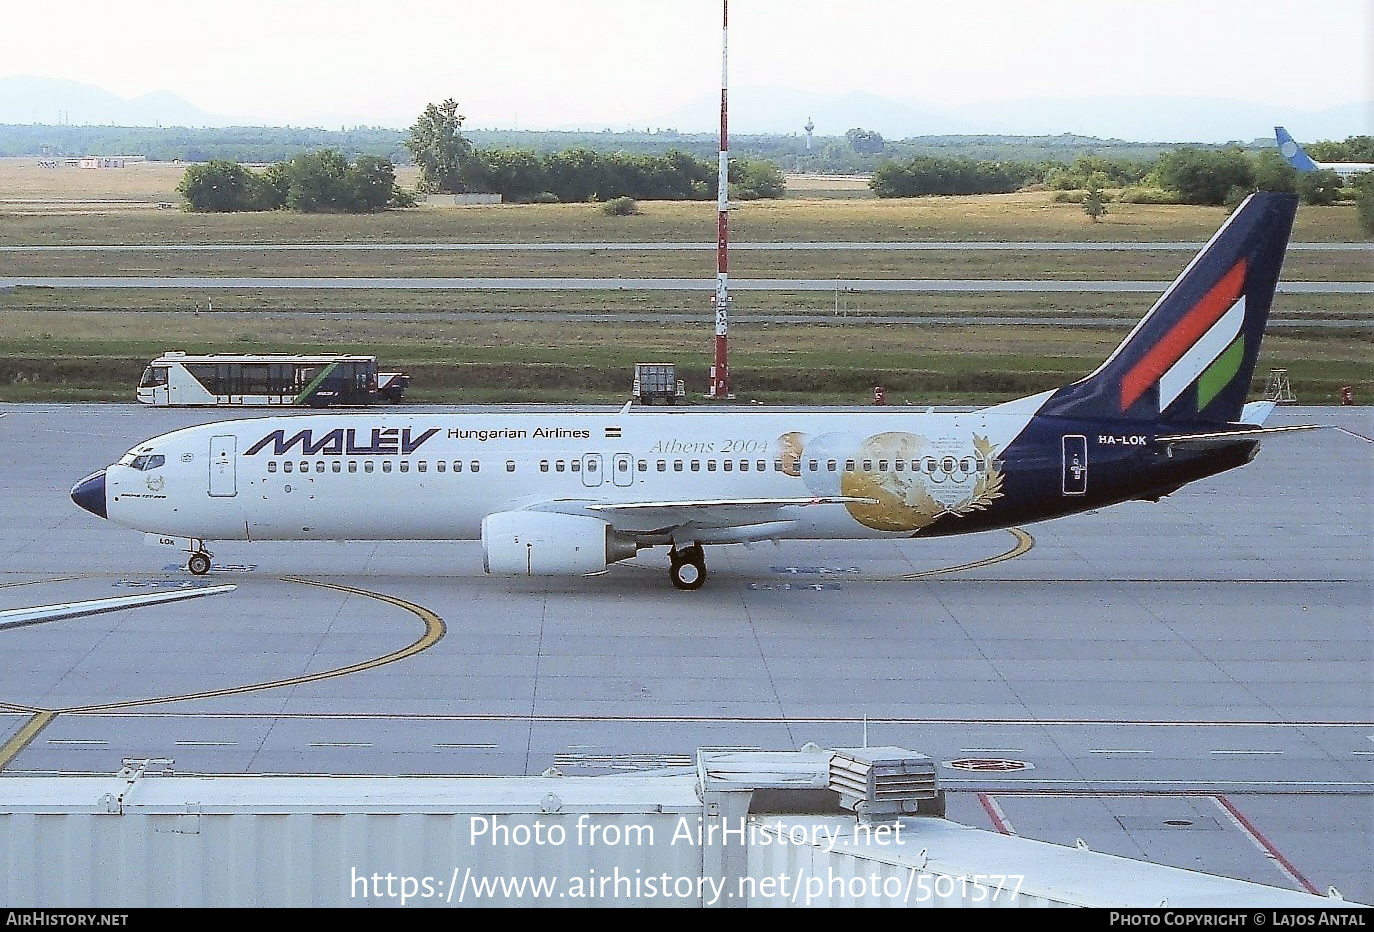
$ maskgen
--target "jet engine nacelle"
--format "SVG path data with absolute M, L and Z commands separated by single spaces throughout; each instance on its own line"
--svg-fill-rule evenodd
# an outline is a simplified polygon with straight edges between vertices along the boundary
M 482 522 L 481 535 L 486 573 L 497 575 L 578 575 L 602 572 L 612 562 L 634 556 L 637 551 L 635 542 L 616 533 L 607 522 L 593 517 L 544 512 L 512 511 L 489 514 Z

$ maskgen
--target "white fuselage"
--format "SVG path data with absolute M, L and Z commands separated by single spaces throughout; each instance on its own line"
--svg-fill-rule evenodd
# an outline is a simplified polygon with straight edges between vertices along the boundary
M 477 539 L 485 516 L 504 511 L 616 504 L 644 508 L 615 515 L 616 530 L 648 536 L 669 522 L 701 528 L 758 523 L 769 537 L 856 538 L 911 532 L 939 516 L 983 506 L 998 495 L 1002 451 L 1022 432 L 1036 406 L 1023 404 L 956 414 L 897 410 L 826 413 L 798 411 L 665 412 L 424 414 L 331 414 L 237 420 L 178 430 L 140 444 L 106 471 L 108 518 L 141 531 L 199 539 Z M 777 502 L 839 496 L 865 498 L 869 505 L 834 503 L 781 505 Z M 712 510 L 713 500 L 731 509 L 727 515 Z

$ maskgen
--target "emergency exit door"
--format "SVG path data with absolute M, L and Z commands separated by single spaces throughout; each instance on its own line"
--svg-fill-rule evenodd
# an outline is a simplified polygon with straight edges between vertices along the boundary
M 236 495 L 236 437 L 232 435 L 212 436 L 210 443 L 209 470 L 209 495 L 216 497 L 232 497 Z
M 1062 491 L 1065 496 L 1086 495 L 1088 478 L 1088 460 L 1086 435 L 1063 435 L 1062 440 Z

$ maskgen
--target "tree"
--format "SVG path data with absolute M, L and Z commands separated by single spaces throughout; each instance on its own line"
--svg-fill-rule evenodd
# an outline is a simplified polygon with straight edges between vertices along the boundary
M 1285 161 L 1276 148 L 1262 150 L 1255 158 L 1254 180 L 1256 188 L 1266 191 L 1295 192 L 1298 184 L 1298 171 Z
M 1249 159 L 1240 150 L 1210 151 L 1186 147 L 1162 155 L 1154 169 L 1161 187 L 1175 191 L 1184 203 L 1218 206 L 1223 204 L 1233 189 L 1251 190 L 1254 186 L 1254 170 Z
M 1361 226 L 1367 234 L 1374 236 L 1374 173 L 1366 173 L 1358 178 L 1354 183 L 1356 194 L 1356 204 L 1359 221 Z
M 787 184 L 781 172 L 773 162 L 756 159 L 740 158 L 731 161 L 729 179 L 734 188 L 733 196 L 740 200 L 751 200 L 765 198 L 782 198 Z
M 1106 200 L 1100 187 L 1095 186 L 1090 188 L 1084 198 L 1082 206 L 1084 211 L 1094 223 L 1098 222 L 1100 217 L 1107 213 Z
M 467 190 L 464 180 L 464 168 L 472 152 L 471 142 L 461 135 L 461 127 L 465 117 L 457 113 L 458 103 L 451 98 L 440 104 L 430 104 L 409 130 L 409 136 L 405 144 L 421 173 L 418 190 L 425 193 L 461 193 Z
M 394 167 L 389 159 L 365 155 L 358 158 L 348 173 L 350 210 L 356 212 L 375 212 L 384 210 L 391 206 L 396 206 L 398 201 Z
M 287 163 L 286 175 L 288 182 L 286 205 L 289 209 L 304 212 L 335 211 L 353 211 L 353 194 L 348 163 L 345 157 L 335 150 L 323 149 L 298 155 Z
M 849 130 L 845 134 L 851 148 L 857 153 L 879 153 L 883 151 L 885 146 L 885 141 L 882 135 L 875 131 L 871 131 L 856 127 Z
M 1341 179 L 1334 171 L 1324 169 L 1302 174 L 1297 181 L 1297 192 L 1304 204 L 1319 206 L 1328 206 L 1335 203 L 1340 199 Z
M 188 167 L 176 191 L 185 199 L 188 209 L 198 212 L 229 212 L 259 210 L 269 206 L 262 180 L 236 161 L 215 160 L 207 163 Z

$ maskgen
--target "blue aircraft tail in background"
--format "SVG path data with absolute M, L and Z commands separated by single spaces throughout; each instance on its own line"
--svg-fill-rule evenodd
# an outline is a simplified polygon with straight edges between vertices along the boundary
M 1275 134 L 1278 148 L 1285 161 L 1299 171 L 1304 173 L 1317 171 L 1319 167 L 1306 153 L 1283 126 L 1275 126 Z

